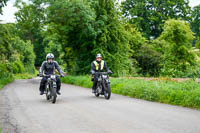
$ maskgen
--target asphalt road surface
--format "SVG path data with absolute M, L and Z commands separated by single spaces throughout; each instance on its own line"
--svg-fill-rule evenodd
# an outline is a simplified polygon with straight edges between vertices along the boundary
M 6 86 L 4 88 L 0 93 L 0 126 L 2 129 L 3 133 L 200 133 L 200 111 L 186 108 L 151 102 L 140 100 L 118 95 L 112 95 L 110 100 L 105 100 L 104 97 L 97 98 L 92 94 L 90 89 L 64 84 L 62 84 L 61 96 L 58 97 L 56 104 L 53 104 L 45 99 L 45 96 L 40 96 L 38 90 L 40 79 L 36 77 L 35 79 L 23 80 L 17 80 Z

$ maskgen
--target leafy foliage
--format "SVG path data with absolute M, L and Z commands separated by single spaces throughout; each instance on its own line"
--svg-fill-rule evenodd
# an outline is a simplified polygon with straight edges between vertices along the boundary
M 15 35 L 12 28 L 10 27 L 16 27 L 13 25 L 5 24 L 1 24 L 0 27 L 0 44 L 1 42 L 0 49 L 0 66 L 1 74 L 0 78 L 12 76 L 12 74 L 21 73 L 25 72 L 28 68 L 31 72 L 34 72 L 35 68 L 34 67 L 34 63 L 35 55 L 33 51 L 33 47 L 31 43 L 29 42 L 25 42 Z
M 138 50 L 137 51 L 134 56 L 138 63 L 138 67 L 141 68 L 138 72 L 143 74 L 145 76 L 159 76 L 160 72 L 161 66 L 160 67 L 162 59 L 161 58 L 161 54 L 155 50 L 154 49 L 151 45 L 144 45 Z
M 96 21 L 95 28 L 97 32 L 97 37 L 95 45 L 93 52 L 93 54 L 99 53 L 103 53 L 102 54 L 104 58 L 108 63 L 109 67 L 114 71 L 115 75 L 119 76 L 120 75 L 128 75 L 132 70 L 132 66 L 130 58 L 131 54 L 131 51 L 129 43 L 130 37 L 123 24 L 123 21 L 121 21 L 116 8 L 115 9 L 114 1 L 112 0 L 98 0 L 96 4 L 97 4 L 95 9 L 96 11 Z
M 157 37 L 161 34 L 164 22 L 170 18 L 172 18 L 176 19 L 181 18 L 185 20 L 190 20 L 189 14 L 190 14 L 191 9 L 189 6 L 189 0 L 141 0 L 127 0 L 121 3 L 123 8 L 122 8 L 124 15 L 128 18 L 129 18 L 130 23 L 136 24 L 140 31 L 144 33 L 145 37 L 149 38 L 152 37 L 156 38 Z
M 186 72 L 189 68 L 191 66 L 195 65 L 195 58 L 194 53 L 193 53 L 190 51 L 192 47 L 191 45 L 194 37 L 192 32 L 188 23 L 182 20 L 172 20 L 174 19 L 166 21 L 166 22 L 164 26 L 164 30 L 160 37 L 159 36 L 159 40 L 163 40 L 167 43 L 164 44 L 167 44 L 167 49 L 165 49 L 164 58 L 165 61 L 163 65 L 163 74 L 166 75 L 170 75 L 177 76 L 179 72 Z
M 35 60 L 36 65 L 40 65 L 42 62 L 44 58 L 44 47 L 42 44 L 43 39 L 42 34 L 41 32 L 44 27 L 44 24 L 46 19 L 44 13 L 45 15 L 45 10 L 41 3 L 37 2 L 36 1 L 32 4 L 27 5 L 25 2 L 17 1 L 16 3 L 16 7 L 19 9 L 17 13 L 15 13 L 17 23 L 16 26 L 17 30 L 17 34 L 24 40 L 30 40 L 31 42 L 34 46 L 34 51 L 36 55 L 36 62 Z
M 92 51 L 96 34 L 93 27 L 95 14 L 85 2 L 79 0 L 71 1 L 61 0 L 60 0 L 53 2 L 50 7 L 49 5 L 48 12 L 48 23 L 49 21 L 48 29 L 48 33 L 53 36 L 55 35 L 58 37 L 56 45 L 57 45 L 61 44 L 63 49 L 64 55 L 64 60 L 67 66 L 68 69 L 69 67 L 69 72 L 76 73 L 82 73 L 89 72 L 90 66 L 90 62 L 92 61 L 92 57 L 90 51 Z M 69 49 L 72 54 L 66 52 L 69 52 Z M 72 60 L 75 63 L 71 63 Z
M 191 17 L 192 15 L 192 20 L 191 25 L 192 29 L 196 36 L 200 36 L 200 5 L 196 6 L 192 9 Z
M 200 54 L 191 48 L 194 37 L 189 26 L 190 21 L 191 27 L 195 34 L 196 46 L 198 49 L 198 33 L 199 21 L 198 12 L 199 6 L 193 7 L 192 12 L 188 4 L 188 0 L 170 0 L 166 1 L 160 0 L 127 0 L 123 2 L 120 9 L 115 0 L 30 0 L 27 4 L 21 0 L 16 0 L 16 7 L 20 10 L 15 14 L 17 20 L 16 24 L 7 24 L 0 33 L 3 36 L 0 40 L 0 46 L 1 50 L 0 57 L 3 62 L 7 62 L 6 68 L 10 71 L 17 73 L 34 70 L 33 59 L 35 59 L 35 65 L 39 67 L 44 59 L 45 61 L 45 55 L 50 52 L 54 54 L 56 59 L 68 73 L 75 74 L 84 74 L 89 73 L 90 63 L 94 60 L 97 53 L 101 53 L 104 59 L 107 63 L 110 69 L 114 72 L 114 76 L 124 76 L 131 75 L 137 76 L 137 74 L 145 76 L 169 76 L 178 77 L 197 76 L 198 63 Z M 34 48 L 34 53 L 30 50 Z M 175 18 L 170 21 L 169 18 Z
M 6 4 L 6 2 L 9 0 L 1 0 L 0 3 L 0 14 L 2 14 L 2 8 L 7 5 Z

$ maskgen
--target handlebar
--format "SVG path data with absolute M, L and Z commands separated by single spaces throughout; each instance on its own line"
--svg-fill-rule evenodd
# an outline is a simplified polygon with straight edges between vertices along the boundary
M 96 72 L 93 74 L 98 74 L 107 75 L 112 73 L 109 72 Z
M 49 76 L 54 75 L 60 77 L 62 77 L 60 75 L 52 74 L 48 75 L 42 74 L 44 75 L 37 74 L 37 76 L 42 77 L 51 77 Z

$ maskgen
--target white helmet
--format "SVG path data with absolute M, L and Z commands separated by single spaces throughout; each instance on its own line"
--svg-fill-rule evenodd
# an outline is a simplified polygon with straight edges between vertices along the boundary
M 46 60 L 50 59 L 54 59 L 54 55 L 52 53 L 48 53 L 46 56 Z
M 97 58 L 102 58 L 102 56 L 99 52 L 96 57 Z

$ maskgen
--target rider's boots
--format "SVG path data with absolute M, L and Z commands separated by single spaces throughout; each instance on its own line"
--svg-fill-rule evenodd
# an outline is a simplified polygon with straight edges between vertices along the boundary
M 61 95 L 60 91 L 60 87 L 62 87 L 58 84 L 56 92 L 58 95 Z
M 96 90 L 97 82 L 93 81 L 92 92 L 92 93 L 96 93 Z
M 96 89 L 93 85 L 92 89 L 92 93 L 96 93 Z
M 43 95 L 44 93 L 44 89 L 42 88 L 44 88 L 43 84 L 41 84 L 39 90 L 40 91 L 40 95 Z
M 60 95 L 61 95 L 60 91 L 56 91 L 57 94 Z

